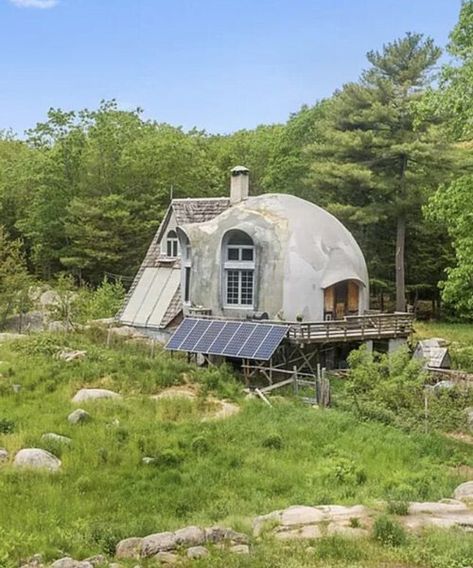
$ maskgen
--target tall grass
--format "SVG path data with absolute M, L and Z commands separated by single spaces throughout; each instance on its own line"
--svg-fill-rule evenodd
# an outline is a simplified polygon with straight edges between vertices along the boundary
M 149 347 L 116 342 L 108 350 L 102 341 L 83 335 L 66 336 L 42 336 L 14 345 L 0 345 L 0 418 L 12 426 L 0 434 L 0 444 L 13 454 L 22 447 L 47 447 L 58 454 L 64 465 L 59 475 L 16 471 L 9 465 L 0 468 L 0 565 L 41 551 L 50 559 L 69 554 L 79 558 L 98 553 L 112 554 L 118 539 L 196 524 L 227 523 L 237 528 L 248 528 L 250 517 L 294 504 L 361 503 L 369 504 L 378 499 L 405 500 L 433 500 L 450 496 L 454 487 L 463 480 L 452 466 L 473 464 L 470 448 L 436 435 L 409 434 L 377 423 L 359 423 L 353 415 L 333 410 L 317 410 L 290 400 L 282 400 L 270 408 L 255 401 L 242 400 L 237 380 L 225 370 L 204 370 L 190 366 L 182 359 L 159 353 L 152 359 Z M 124 394 L 122 400 L 100 401 L 81 405 L 92 414 L 91 422 L 77 427 L 69 424 L 66 417 L 75 407 L 70 400 L 79 387 L 106 387 Z M 209 409 L 203 401 L 206 393 L 216 396 L 228 396 L 240 402 L 243 411 L 224 421 L 201 421 Z M 195 400 L 155 400 L 150 397 L 165 387 L 192 381 L 204 393 Z M 54 352 L 65 345 L 87 350 L 87 358 L 69 363 L 54 358 Z M 263 564 L 257 553 L 253 560 L 231 559 L 226 566 L 302 566 L 297 555 L 287 563 Z M 50 447 L 40 439 L 44 432 L 55 432 L 72 438 L 71 447 Z M 156 458 L 152 466 L 141 463 L 144 456 Z M 20 392 L 14 392 L 12 384 L 21 384 Z M 313 562 L 323 562 L 322 552 Z

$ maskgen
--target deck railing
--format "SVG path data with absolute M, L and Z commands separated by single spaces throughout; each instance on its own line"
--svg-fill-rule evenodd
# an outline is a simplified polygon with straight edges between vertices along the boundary
M 288 336 L 289 340 L 304 342 L 363 340 L 389 338 L 406 337 L 412 332 L 414 316 L 409 313 L 396 313 L 390 314 L 380 313 L 355 316 L 348 316 L 344 319 L 313 322 L 305 322 L 295 323 L 291 322 Z

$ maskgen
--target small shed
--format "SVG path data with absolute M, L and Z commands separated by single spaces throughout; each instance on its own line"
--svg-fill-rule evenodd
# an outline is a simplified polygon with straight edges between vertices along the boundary
M 451 369 L 451 359 L 448 350 L 447 341 L 441 338 L 432 338 L 430 339 L 419 341 L 413 356 L 415 358 L 421 358 L 425 360 L 425 367 L 435 369 Z

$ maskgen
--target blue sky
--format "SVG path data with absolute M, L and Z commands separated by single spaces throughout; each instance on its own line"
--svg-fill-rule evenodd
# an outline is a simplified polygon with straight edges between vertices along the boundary
M 194 126 L 213 132 L 229 132 L 263 123 L 282 122 L 302 105 L 329 95 L 345 82 L 356 79 L 365 65 L 365 53 L 409 31 L 418 31 L 430 35 L 443 47 L 447 41 L 449 32 L 457 21 L 461 0 L 0 0 L 0 128 L 11 128 L 21 135 L 25 129 L 44 119 L 49 106 L 71 109 L 96 107 L 101 99 L 116 98 L 123 108 L 143 107 L 146 117 L 190 128 Z

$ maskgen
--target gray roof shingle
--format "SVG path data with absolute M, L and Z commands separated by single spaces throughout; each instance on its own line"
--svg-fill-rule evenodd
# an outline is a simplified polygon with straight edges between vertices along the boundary
M 229 198 L 200 198 L 196 199 L 190 198 L 185 199 L 174 199 L 172 202 L 172 207 L 174 211 L 178 225 L 193 223 L 199 223 L 211 220 L 226 210 L 230 206 L 230 202 Z

